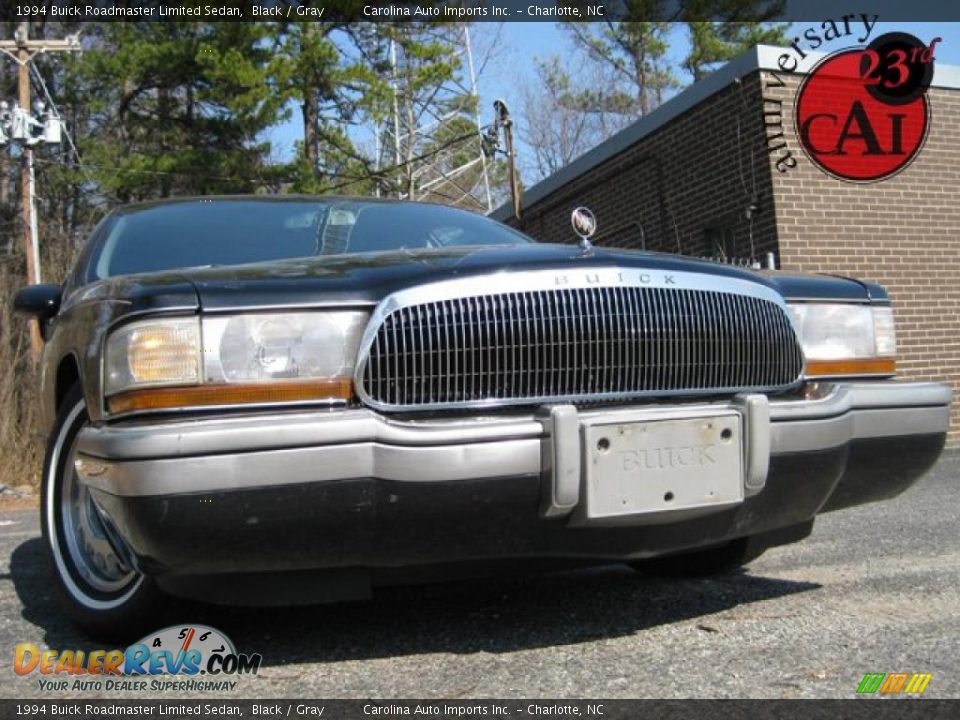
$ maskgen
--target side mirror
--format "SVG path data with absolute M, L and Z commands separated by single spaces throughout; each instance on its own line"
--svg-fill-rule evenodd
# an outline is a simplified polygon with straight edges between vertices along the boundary
M 23 287 L 16 292 L 13 299 L 13 308 L 16 313 L 35 317 L 42 322 L 54 316 L 59 310 L 61 299 L 61 286 L 54 284 L 39 284 Z

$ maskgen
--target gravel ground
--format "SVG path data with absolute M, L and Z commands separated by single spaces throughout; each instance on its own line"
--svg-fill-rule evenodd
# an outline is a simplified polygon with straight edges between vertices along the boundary
M 850 698 L 864 672 L 923 671 L 935 674 L 925 697 L 960 697 L 960 538 L 957 497 L 960 454 L 951 452 L 915 487 L 895 500 L 822 516 L 807 541 L 767 552 L 744 573 L 706 580 L 666 581 L 641 576 L 621 566 L 524 578 L 384 590 L 370 602 L 290 610 L 197 610 L 187 621 L 207 621 L 232 637 L 240 652 L 262 652 L 265 665 L 258 676 L 241 678 L 235 691 L 222 697 L 354 697 L 461 699 L 483 697 L 598 698 L 659 697 Z M 15 644 L 28 641 L 59 650 L 96 648 L 63 618 L 49 585 L 35 510 L 0 509 L 0 651 L 11 663 Z M 54 697 L 39 690 L 36 675 L 21 679 L 8 670 L 0 685 L 0 697 Z M 103 697 L 133 697 L 128 693 L 104 693 Z

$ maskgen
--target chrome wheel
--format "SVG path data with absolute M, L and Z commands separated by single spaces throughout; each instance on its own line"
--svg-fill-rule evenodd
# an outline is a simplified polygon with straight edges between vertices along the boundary
M 81 399 L 73 407 L 58 429 L 46 470 L 44 508 L 48 540 L 55 569 L 66 591 L 73 601 L 92 610 L 107 610 L 121 606 L 133 596 L 144 580 L 144 576 L 134 569 L 122 550 L 123 545 L 98 507 L 89 489 L 79 479 L 74 467 L 78 434 L 86 421 L 85 407 Z
M 83 579 L 98 591 L 110 593 L 121 589 L 133 579 L 135 574 L 129 562 L 114 549 L 121 546 L 119 539 L 109 529 L 87 486 L 80 482 L 74 467 L 75 455 L 75 440 L 66 462 L 60 500 L 60 513 L 65 543 L 73 564 Z

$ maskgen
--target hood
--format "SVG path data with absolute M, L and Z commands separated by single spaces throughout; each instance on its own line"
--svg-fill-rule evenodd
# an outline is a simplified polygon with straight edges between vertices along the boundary
M 754 282 L 777 290 L 787 298 L 862 301 L 878 299 L 880 288 L 844 278 L 747 270 L 682 256 L 641 251 L 599 248 L 585 252 L 573 245 L 532 244 L 511 246 L 462 247 L 319 257 L 248 265 L 184 269 L 170 272 L 119 277 L 89 285 L 79 294 L 89 300 L 92 293 L 115 299 L 124 298 L 142 310 L 175 306 L 185 309 L 197 302 L 204 311 L 212 312 L 272 308 L 298 308 L 332 306 L 373 307 L 393 292 L 421 284 L 488 274 L 553 269 L 561 271 L 615 266 L 655 271 L 693 272 Z
M 799 293 L 808 298 L 865 299 L 864 287 L 854 281 L 818 276 L 789 276 L 789 282 L 782 283 L 776 277 L 706 261 L 672 255 L 639 251 L 597 248 L 587 252 L 573 245 L 531 244 L 508 246 L 465 247 L 320 257 L 252 265 L 179 271 L 179 275 L 194 284 L 203 310 L 214 312 L 268 307 L 373 306 L 392 293 L 408 287 L 434 282 L 494 273 L 553 269 L 562 270 L 617 266 L 652 270 L 696 272 L 714 276 L 736 278 L 759 283 L 783 292 L 788 296 Z

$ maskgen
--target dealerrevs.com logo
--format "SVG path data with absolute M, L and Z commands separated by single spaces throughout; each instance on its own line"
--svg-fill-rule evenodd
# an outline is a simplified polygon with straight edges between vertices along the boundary
M 257 673 L 262 661 L 261 654 L 238 654 L 232 641 L 216 629 L 201 625 L 170 626 L 146 637 L 124 649 L 83 651 L 79 650 L 41 650 L 33 643 L 18 644 L 15 649 L 14 672 L 21 676 L 38 675 L 38 686 L 41 691 L 60 692 L 73 690 L 86 692 L 163 691 L 226 691 L 235 689 L 238 683 L 233 677 Z
M 801 147 L 813 163 L 830 175 L 850 182 L 876 182 L 893 176 L 909 165 L 920 153 L 930 128 L 930 108 L 927 94 L 933 75 L 935 46 L 942 38 L 936 37 L 927 45 L 912 35 L 897 32 L 879 36 L 867 47 L 841 50 L 821 60 L 803 82 L 796 98 L 795 121 Z

